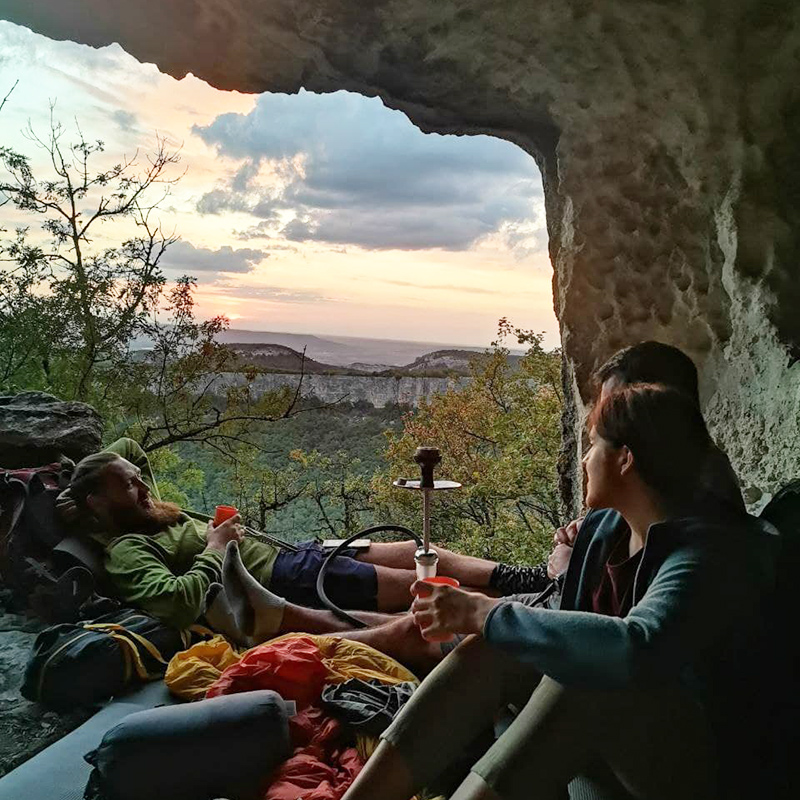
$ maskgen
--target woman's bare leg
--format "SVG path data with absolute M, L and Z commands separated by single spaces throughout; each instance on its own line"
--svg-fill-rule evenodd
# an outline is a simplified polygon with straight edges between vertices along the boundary
M 424 641 L 410 614 L 393 618 L 389 623 L 363 630 L 349 631 L 339 634 L 342 638 L 366 644 L 402 663 L 418 675 L 425 675 L 445 657 L 440 644 Z
M 470 637 L 445 658 L 424 681 L 384 734 L 384 742 L 342 800 L 407 800 L 422 787 L 428 785 L 462 757 L 464 751 L 492 726 L 495 713 L 506 703 L 528 697 L 539 678 L 535 671 L 490 646 L 481 637 Z M 392 777 L 389 785 L 384 780 L 384 771 Z
M 453 795 L 451 795 L 450 800 L 501 800 L 499 795 L 477 774 L 470 772 L 462 783 Z

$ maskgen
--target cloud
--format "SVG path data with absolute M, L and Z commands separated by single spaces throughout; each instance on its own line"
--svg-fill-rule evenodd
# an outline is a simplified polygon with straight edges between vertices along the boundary
M 216 281 L 213 285 L 221 288 L 226 293 L 234 296 L 245 297 L 249 300 L 255 299 L 276 301 L 287 303 L 297 303 L 336 302 L 336 298 L 331 297 L 314 290 L 300 290 L 283 287 L 256 285 L 236 285 L 226 281 Z
M 542 216 L 542 183 L 533 159 L 511 143 L 485 136 L 460 137 L 421 133 L 402 113 L 386 109 L 379 101 L 344 92 L 322 95 L 303 92 L 296 96 L 263 94 L 249 114 L 223 113 L 206 126 L 193 126 L 193 132 L 223 156 L 240 162 L 226 184 L 204 195 L 197 205 L 201 214 L 244 210 L 273 224 L 272 232 L 293 241 L 314 241 L 376 249 L 467 249 L 478 240 L 493 233 L 528 228 Z
M 215 189 L 203 195 L 197 203 L 197 210 L 203 214 L 217 214 L 227 211 L 249 211 L 250 206 L 246 198 L 233 192 L 220 189 Z
M 505 291 L 485 289 L 478 287 L 471 287 L 453 284 L 426 284 L 408 281 L 384 279 L 379 282 L 397 286 L 415 288 L 423 290 L 440 290 L 450 292 L 458 292 L 487 295 L 506 295 Z
M 252 271 L 259 262 L 269 257 L 270 253 L 260 250 L 246 248 L 234 249 L 229 246 L 224 246 L 216 250 L 197 247 L 186 241 L 178 241 L 168 248 L 160 264 L 166 269 L 191 274 L 202 272 L 246 273 Z
M 122 131 L 128 132 L 135 131 L 137 128 L 138 123 L 137 116 L 132 112 L 122 109 L 118 109 L 111 113 L 111 118 L 119 126 Z

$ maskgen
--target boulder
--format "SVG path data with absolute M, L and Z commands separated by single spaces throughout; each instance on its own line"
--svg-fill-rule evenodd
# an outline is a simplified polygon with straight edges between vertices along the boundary
M 78 402 L 64 402 L 51 395 L 40 392 L 25 392 L 12 396 L 0 396 L 0 467 L 15 468 L 45 464 L 66 456 L 76 461 L 101 449 L 103 425 L 99 414 L 89 405 Z

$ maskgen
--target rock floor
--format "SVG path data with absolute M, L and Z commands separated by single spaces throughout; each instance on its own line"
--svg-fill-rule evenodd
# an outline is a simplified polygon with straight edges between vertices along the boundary
M 37 633 L 46 626 L 40 621 L 8 612 L 0 602 L 0 776 L 5 774 L 85 721 L 91 715 L 90 711 L 75 711 L 68 714 L 60 714 L 23 698 L 20 693 L 25 667 Z

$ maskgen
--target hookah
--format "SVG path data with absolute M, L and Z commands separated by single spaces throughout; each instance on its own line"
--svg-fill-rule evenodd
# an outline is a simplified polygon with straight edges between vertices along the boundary
M 416 572 L 418 580 L 436 577 L 439 557 L 436 551 L 430 547 L 431 498 L 432 492 L 450 490 L 461 488 L 461 484 L 454 481 L 440 480 L 434 480 L 434 469 L 441 461 L 441 454 L 437 448 L 429 447 L 418 447 L 414 456 L 414 461 L 421 467 L 421 480 L 409 480 L 402 478 L 396 480 L 393 485 L 398 488 L 422 491 L 422 509 L 423 535 L 421 544 L 417 538 L 419 546 L 415 554 L 415 560 Z
M 407 527 L 391 524 L 373 526 L 358 532 L 338 544 L 326 558 L 319 572 L 316 585 L 317 594 L 324 606 L 356 628 L 367 627 L 362 621 L 336 606 L 325 593 L 324 582 L 329 564 L 349 545 L 356 540 L 374 533 L 385 532 L 398 532 L 416 541 L 418 547 L 414 557 L 417 579 L 421 580 L 436 577 L 439 558 L 435 550 L 430 545 L 431 511 L 431 496 L 433 492 L 452 490 L 461 488 L 461 484 L 454 481 L 434 479 L 434 470 L 441 461 L 441 453 L 436 447 L 418 447 L 413 460 L 420 466 L 421 476 L 418 480 L 399 478 L 392 483 L 396 488 L 422 492 L 422 537 Z

